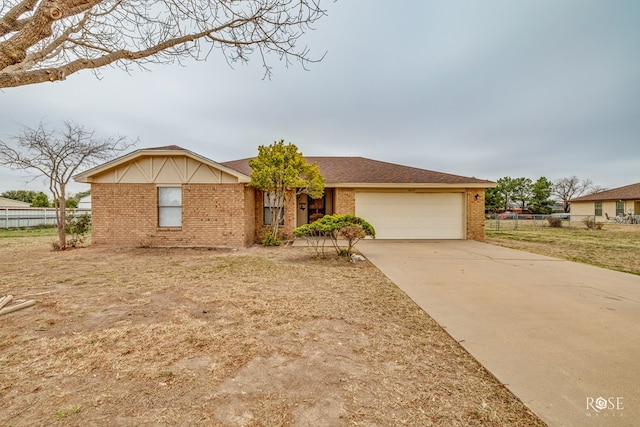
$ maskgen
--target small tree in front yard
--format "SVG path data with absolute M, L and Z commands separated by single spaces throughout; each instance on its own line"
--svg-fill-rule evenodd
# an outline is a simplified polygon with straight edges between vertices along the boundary
M 37 175 L 44 176 L 56 204 L 56 217 L 58 232 L 58 241 L 56 247 L 61 250 L 67 248 L 66 237 L 66 218 L 67 200 L 66 189 L 74 174 L 83 169 L 113 158 L 118 153 L 131 147 L 136 142 L 129 142 L 125 137 L 101 138 L 94 136 L 94 131 L 88 130 L 84 127 L 73 122 L 66 121 L 61 130 L 49 129 L 42 123 L 36 128 L 25 127 L 17 136 L 13 137 L 15 143 L 11 144 L 0 140 L 0 164 L 14 169 L 35 171 Z
M 308 243 L 316 249 L 318 255 L 321 247 L 324 256 L 324 240 L 330 239 L 338 255 L 345 255 L 349 258 L 356 243 L 367 236 L 375 238 L 375 231 L 372 225 L 363 219 L 353 215 L 344 214 L 342 215 L 337 214 L 335 215 L 327 215 L 310 224 L 296 228 L 293 232 L 296 237 L 303 237 L 307 239 Z M 340 248 L 340 239 L 344 239 L 348 245 L 346 249 Z
M 330 237 L 338 255 L 345 255 L 350 258 L 353 248 L 358 241 L 367 236 L 375 238 L 375 231 L 372 225 L 363 219 L 354 215 L 344 214 L 336 215 L 326 216 L 318 221 L 324 220 L 331 224 L 332 231 Z M 339 244 L 340 237 L 347 241 L 347 249 L 342 249 Z
M 352 250 L 353 248 L 358 241 L 367 236 L 365 229 L 361 224 L 349 224 L 340 228 L 339 232 L 339 236 L 343 238 L 347 241 L 347 245 L 346 254 L 347 258 L 351 258 Z M 338 253 L 342 254 L 342 250 Z
M 293 230 L 293 235 L 298 238 L 302 238 L 306 239 L 308 246 L 313 247 L 317 256 L 325 257 L 325 246 L 328 236 L 328 229 L 326 229 L 326 224 L 320 222 L 320 219 L 312 223 L 300 226 Z
M 295 145 L 290 143 L 286 144 L 281 140 L 268 146 L 258 146 L 258 157 L 249 161 L 252 171 L 250 185 L 265 193 L 269 201 L 269 210 L 271 218 L 269 232 L 263 240 L 272 244 L 279 242 L 279 227 L 284 217 L 284 208 L 292 196 L 306 194 L 313 199 L 322 197 L 324 190 L 324 180 L 317 165 L 307 163 L 303 156 Z

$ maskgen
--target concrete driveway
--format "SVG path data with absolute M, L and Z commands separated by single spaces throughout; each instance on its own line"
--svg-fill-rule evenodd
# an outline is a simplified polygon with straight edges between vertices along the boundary
M 366 240 L 358 243 L 358 249 L 469 351 L 473 356 L 550 426 L 640 426 L 640 277 L 473 241 L 428 241 L 412 242 Z

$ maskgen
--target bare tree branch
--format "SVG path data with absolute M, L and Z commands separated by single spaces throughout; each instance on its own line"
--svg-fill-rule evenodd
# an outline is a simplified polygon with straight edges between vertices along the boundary
M 37 0 L 25 0 L 16 4 L 2 16 L 0 16 L 0 37 L 12 32 L 21 30 L 27 22 L 26 20 L 19 20 L 20 16 L 32 10 L 37 3 Z
M 213 49 L 219 50 L 228 62 L 247 62 L 253 53 L 257 53 L 264 66 L 266 76 L 270 76 L 269 54 L 273 54 L 288 65 L 296 60 L 305 65 L 322 59 L 311 59 L 308 47 L 298 47 L 298 41 L 325 13 L 317 0 L 46 0 L 9 0 L 0 5 L 0 88 L 62 80 L 81 69 L 94 69 L 110 65 L 117 66 L 127 71 L 130 64 L 171 63 L 190 58 L 205 60 Z

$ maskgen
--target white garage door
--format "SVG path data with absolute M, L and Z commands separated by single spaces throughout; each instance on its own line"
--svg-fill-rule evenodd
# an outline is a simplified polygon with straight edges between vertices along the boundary
M 371 223 L 376 231 L 376 238 L 385 239 L 464 239 L 464 214 L 463 193 L 388 193 L 356 192 L 356 215 Z

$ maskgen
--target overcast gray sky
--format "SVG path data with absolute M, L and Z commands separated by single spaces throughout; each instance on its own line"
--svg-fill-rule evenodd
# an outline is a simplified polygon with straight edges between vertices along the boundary
M 326 58 L 306 71 L 296 64 L 288 68 L 277 64 L 272 80 L 262 80 L 263 72 L 259 58 L 231 69 L 220 55 L 213 54 L 207 62 L 187 63 L 185 67 L 156 65 L 151 72 L 135 71 L 129 75 L 117 69 L 103 69 L 101 81 L 88 72 L 72 75 L 64 82 L 6 89 L 0 92 L 0 137 L 6 140 L 23 126 L 35 127 L 42 121 L 59 128 L 63 120 L 72 120 L 106 136 L 121 134 L 140 139 L 139 148 L 176 144 L 219 162 L 254 156 L 258 147 L 282 139 L 296 144 L 304 155 L 359 156 L 455 174 L 493 180 L 506 176 L 556 179 L 574 175 L 608 188 L 640 182 L 640 2 L 636 0 L 401 0 L 383 3 L 367 0 L 343 0 L 323 3 L 329 13 L 304 40 L 317 58 L 327 51 Z M 40 179 L 27 184 L 23 173 L 0 168 L 0 192 L 15 189 L 47 190 Z M 71 192 L 88 189 L 86 185 L 75 185 Z

